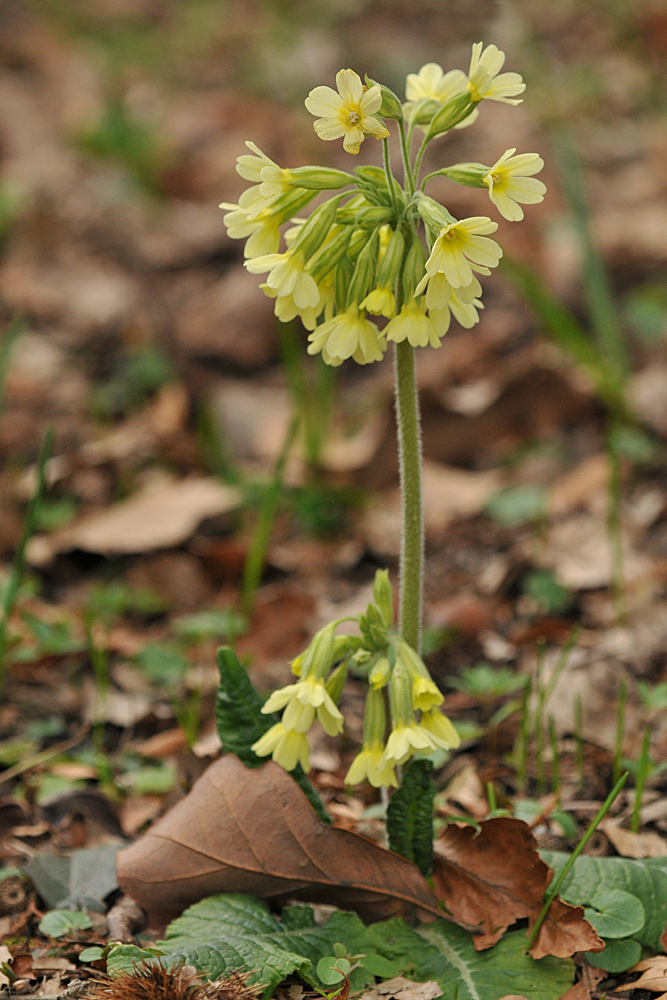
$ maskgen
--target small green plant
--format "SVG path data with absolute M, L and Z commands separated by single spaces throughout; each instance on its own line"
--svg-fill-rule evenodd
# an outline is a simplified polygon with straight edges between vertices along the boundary
M 572 602 L 572 594 L 560 584 L 553 574 L 545 570 L 534 570 L 527 574 L 522 581 L 522 591 L 533 600 L 539 611 L 545 614 L 561 614 L 567 611 Z
M 448 678 L 447 682 L 449 686 L 478 699 L 487 706 L 496 701 L 524 687 L 527 679 L 508 667 L 494 667 L 486 662 L 482 662 L 473 667 L 464 668 L 459 675 Z
M 111 379 L 94 387 L 90 402 L 92 412 L 98 419 L 109 420 L 126 414 L 141 407 L 160 389 L 174 379 L 174 370 L 170 361 L 163 352 L 153 345 L 145 344 L 123 359 Z
M 139 187 L 145 192 L 154 195 L 162 194 L 160 176 L 165 164 L 164 151 L 153 128 L 142 123 L 129 112 L 126 102 L 118 98 L 112 98 L 108 102 L 103 116 L 96 127 L 78 136 L 78 145 L 86 153 L 97 158 L 122 164 Z

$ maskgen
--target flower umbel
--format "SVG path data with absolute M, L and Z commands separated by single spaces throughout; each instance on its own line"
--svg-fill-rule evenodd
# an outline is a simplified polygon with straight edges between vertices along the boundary
M 357 154 L 366 135 L 372 135 L 379 139 L 388 136 L 388 130 L 374 115 L 379 111 L 382 101 L 380 88 L 377 84 L 365 90 L 360 78 L 352 69 L 340 70 L 336 77 L 337 92 L 330 87 L 320 86 L 311 91 L 305 102 L 307 110 L 317 117 L 314 128 L 319 137 L 328 141 L 343 138 L 344 149 L 349 153 Z
M 426 264 L 426 270 L 430 277 L 441 271 L 452 288 L 457 289 L 471 284 L 474 276 L 471 264 L 486 267 L 496 267 L 502 255 L 502 250 L 496 242 L 487 238 L 489 234 L 495 232 L 498 226 L 487 217 L 471 217 L 445 226 L 438 235 Z

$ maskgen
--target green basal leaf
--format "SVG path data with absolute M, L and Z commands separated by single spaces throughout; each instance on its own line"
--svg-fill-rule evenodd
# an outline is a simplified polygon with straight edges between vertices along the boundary
M 253 768 L 265 763 L 266 759 L 255 754 L 251 747 L 277 720 L 275 716 L 262 714 L 263 701 L 252 684 L 246 670 L 230 647 L 224 646 L 218 650 L 217 659 L 220 675 L 220 683 L 216 698 L 215 715 L 218 732 L 225 751 L 236 754 L 245 766 Z M 323 822 L 330 824 L 331 820 L 319 796 L 298 764 L 291 775 L 304 793 L 318 816 Z
M 92 924 L 89 916 L 85 913 L 77 911 L 52 910 L 44 915 L 39 924 L 39 930 L 48 937 L 58 938 L 71 933 L 91 928 Z
M 589 963 L 595 967 L 606 970 L 611 973 L 619 973 L 625 971 L 635 965 L 642 958 L 642 948 L 638 941 L 631 939 L 605 941 L 605 951 L 598 953 L 584 952 Z
M 433 766 L 432 761 L 413 759 L 404 774 L 401 786 L 392 797 L 387 810 L 387 830 L 391 849 L 416 863 L 422 873 L 427 876 L 432 872 L 433 846 L 433 809 L 436 787 L 432 778 Z
M 629 937 L 641 930 L 645 923 L 645 910 L 639 898 L 622 890 L 611 890 L 598 892 L 590 902 L 589 906 L 585 908 L 585 916 L 602 937 L 615 939 Z
M 549 957 L 536 961 L 525 953 L 526 935 L 520 931 L 507 933 L 494 948 L 479 952 L 475 951 L 472 937 L 468 932 L 445 920 L 411 929 L 399 917 L 381 924 L 373 925 L 369 930 L 374 949 L 408 971 L 409 976 L 420 982 L 435 980 L 443 990 L 445 997 L 458 996 L 459 1000 L 498 1000 L 509 995 L 521 995 L 534 1000 L 558 1000 L 573 982 L 575 966 L 571 960 Z

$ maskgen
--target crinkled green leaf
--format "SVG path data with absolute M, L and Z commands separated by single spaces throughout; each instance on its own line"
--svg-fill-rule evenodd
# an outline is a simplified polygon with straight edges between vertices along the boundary
M 425 877 L 430 875 L 433 867 L 433 809 L 436 787 L 432 778 L 433 764 L 428 760 L 414 759 L 404 774 L 401 786 L 393 795 L 387 810 L 387 831 L 391 849 L 414 862 Z
M 230 647 L 224 646 L 218 650 L 217 659 L 220 675 L 220 683 L 216 698 L 215 715 L 218 732 L 225 751 L 233 753 L 248 767 L 258 767 L 265 763 L 266 759 L 255 754 L 251 747 L 277 720 L 276 716 L 262 714 L 263 701 L 254 688 L 246 670 Z M 320 798 L 301 768 L 298 764 L 291 775 L 304 793 L 318 816 L 323 822 L 330 824 L 332 820 L 324 808 Z
M 320 958 L 334 955 L 334 943 L 342 942 L 350 955 L 369 951 L 366 928 L 355 914 L 335 911 L 325 925 L 316 925 L 311 907 L 301 906 L 287 908 L 281 921 L 272 916 L 266 904 L 250 896 L 239 894 L 219 894 L 208 898 L 192 906 L 168 927 L 164 940 L 157 945 L 176 961 L 184 960 L 212 979 L 243 969 L 252 971 L 251 981 L 265 984 L 269 992 L 288 975 L 297 972 L 308 981 L 319 984 L 314 974 Z M 360 989 L 371 977 L 362 970 L 356 969 L 350 976 L 352 989 Z
M 621 890 L 637 897 L 643 906 L 646 920 L 643 926 L 631 935 L 635 940 L 656 950 L 661 950 L 660 938 L 667 924 L 667 858 L 633 860 L 619 857 L 601 858 L 581 856 L 576 861 L 559 891 L 560 897 L 569 903 L 588 907 L 604 886 L 604 891 Z M 556 878 L 570 857 L 567 853 L 542 851 L 541 856 L 546 863 L 555 870 Z
M 521 995 L 534 1000 L 558 1000 L 573 982 L 575 966 L 571 960 L 549 957 L 536 961 L 526 954 L 526 934 L 521 931 L 506 934 L 493 948 L 479 952 L 475 951 L 472 937 L 468 932 L 445 920 L 411 929 L 399 917 L 368 928 L 375 950 L 408 969 L 408 975 L 420 982 L 435 980 L 443 990 L 445 997 L 458 996 L 459 1000 L 498 1000 L 509 995 Z
M 642 929 L 645 923 L 645 912 L 642 904 L 638 897 L 622 890 L 599 891 L 593 898 L 584 912 L 585 916 L 601 936 L 614 939 L 630 937 Z

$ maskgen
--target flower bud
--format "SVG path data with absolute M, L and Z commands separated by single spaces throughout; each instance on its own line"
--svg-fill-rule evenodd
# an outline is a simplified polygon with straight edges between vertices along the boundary
M 346 186 L 354 182 L 354 177 L 350 174 L 337 169 L 314 166 L 305 166 L 288 170 L 294 187 L 316 190 L 335 190 Z
M 418 212 L 428 227 L 438 232 L 443 228 L 451 224 L 456 221 L 446 208 L 427 195 L 422 195 L 417 204 Z
M 442 106 L 440 102 L 434 99 L 428 98 L 421 98 L 418 101 L 404 105 L 404 116 L 409 119 L 411 125 L 413 121 L 416 125 L 428 125 L 438 111 Z
M 346 303 L 346 309 L 352 305 L 357 304 L 364 299 L 373 285 L 376 271 L 379 240 L 379 233 L 376 231 L 358 256 L 352 279 L 349 285 Z
M 375 605 L 369 604 L 365 613 L 359 617 L 359 627 L 366 646 L 371 649 L 379 651 L 385 649 L 387 645 L 387 632 L 380 612 Z
M 326 241 L 309 261 L 309 270 L 317 282 L 332 270 L 346 251 L 350 242 L 352 231 L 351 226 L 341 226 L 338 231 Z
M 416 237 L 413 241 L 408 251 L 405 262 L 403 273 L 403 290 L 404 302 L 409 302 L 414 296 L 414 290 L 421 280 L 425 272 L 426 254 L 420 238 Z
M 349 287 L 352 279 L 353 271 L 353 266 L 352 262 L 347 255 L 342 255 L 336 267 L 334 275 L 334 296 L 336 312 L 340 313 L 345 311 Z
M 373 598 L 380 612 L 384 625 L 388 628 L 392 625 L 393 619 L 393 589 L 389 579 L 389 571 L 386 569 L 376 571 L 373 587 Z
M 324 242 L 334 222 L 340 195 L 324 203 L 316 209 L 301 228 L 293 246 L 295 250 L 301 251 L 306 262 L 320 247 Z
M 370 651 L 360 647 L 351 657 L 351 661 L 355 667 L 362 669 L 366 668 L 371 660 L 372 654 Z
M 433 681 L 427 668 L 420 656 L 400 637 L 394 637 L 391 642 L 397 659 L 406 669 L 411 681 L 412 708 L 416 710 L 429 711 L 434 707 L 443 703 L 444 697 L 437 686 Z
M 382 691 L 371 687 L 366 694 L 363 733 L 363 741 L 365 746 L 384 745 L 386 733 L 386 716 L 385 699 Z
M 315 193 L 311 191 L 305 191 L 301 189 L 296 189 L 285 193 L 278 198 L 270 207 L 270 212 L 273 217 L 278 219 L 280 225 L 282 224 L 293 216 L 299 213 L 314 197 Z
M 409 726 L 415 719 L 412 703 L 412 686 L 410 676 L 404 664 L 398 659 L 391 673 L 390 690 L 390 698 L 392 729 L 401 726 Z
M 490 168 L 478 163 L 460 163 L 440 170 L 438 173 L 448 177 L 450 180 L 463 185 L 482 188 L 486 186 L 483 181 L 483 177 L 488 174 Z
M 369 674 L 369 682 L 372 688 L 379 690 L 388 683 L 391 675 L 391 666 L 389 660 L 386 656 L 380 656 L 374 664 Z
M 372 231 L 364 229 L 354 229 L 348 246 L 348 255 L 351 259 L 355 259 L 363 248 L 365 247 L 372 235 Z
M 402 120 L 403 116 L 403 111 L 401 103 L 398 97 L 389 88 L 379 83 L 382 102 L 377 115 L 382 118 L 388 118 L 394 120 Z M 366 74 L 365 80 L 368 87 L 376 85 L 376 81 L 371 80 Z
M 302 679 L 311 676 L 320 679 L 324 678 L 332 665 L 333 660 L 335 636 L 334 637 L 335 623 L 330 623 L 315 634 L 305 653 L 301 673 Z
M 336 217 L 336 222 L 343 225 L 346 225 L 354 223 L 357 212 L 363 207 L 369 204 L 363 194 L 357 194 L 342 206 L 339 206 Z
M 363 641 L 360 636 L 344 635 L 340 636 L 336 636 L 334 640 L 333 663 L 337 662 L 362 648 Z
M 325 685 L 326 690 L 336 705 L 340 700 L 346 683 L 348 670 L 347 662 L 343 662 L 332 672 Z
M 378 286 L 385 287 L 393 288 L 401 268 L 403 257 L 405 242 L 403 235 L 400 229 L 396 229 L 392 234 L 379 265 L 378 272 Z
M 380 206 L 370 206 L 362 208 L 358 211 L 355 217 L 355 221 L 356 225 L 363 229 L 373 229 L 378 226 L 390 221 L 393 216 L 393 209 Z
M 470 93 L 466 92 L 455 96 L 437 112 L 431 121 L 427 134 L 428 140 L 442 134 L 461 122 L 470 114 L 477 102 L 472 101 Z

